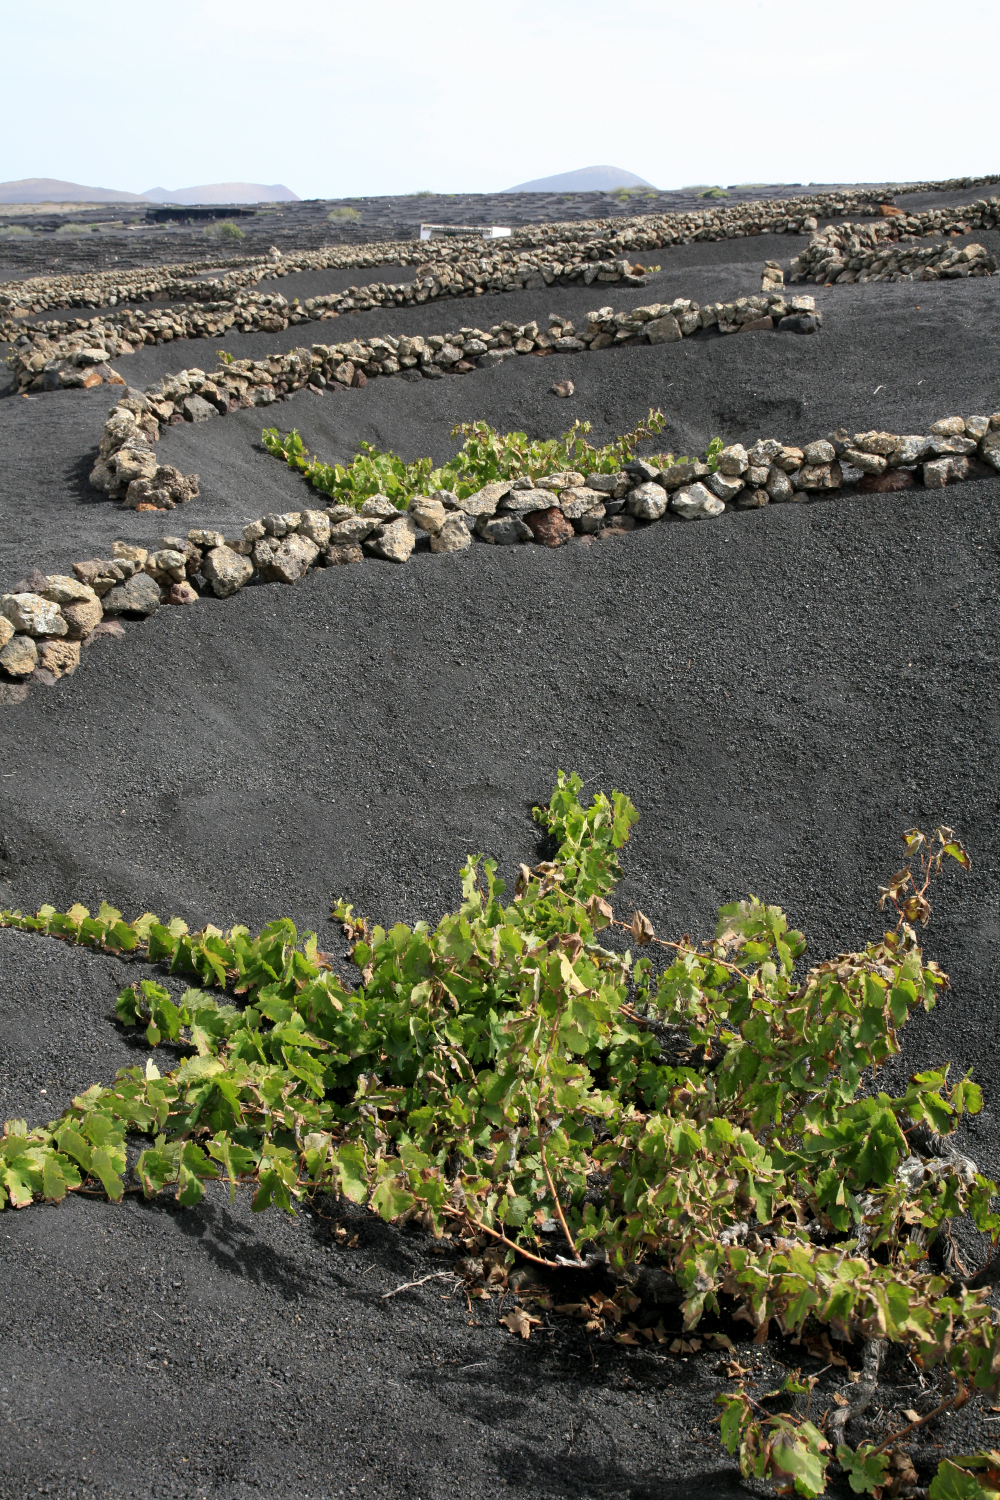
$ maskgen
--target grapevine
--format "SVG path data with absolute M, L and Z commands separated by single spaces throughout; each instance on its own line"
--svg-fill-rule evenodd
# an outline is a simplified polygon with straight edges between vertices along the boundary
M 794 1375 L 761 1402 L 739 1376 L 719 1402 L 720 1438 L 746 1475 L 770 1480 L 782 1494 L 822 1495 L 835 1463 L 859 1494 L 905 1493 L 907 1429 L 881 1442 L 846 1443 L 847 1420 L 861 1418 L 884 1350 L 894 1343 L 941 1386 L 938 1411 L 954 1409 L 1000 1380 L 1000 1335 L 987 1300 L 995 1271 L 966 1272 L 951 1258 L 950 1224 L 963 1218 L 998 1242 L 997 1186 L 951 1143 L 963 1116 L 982 1108 L 979 1086 L 943 1065 L 915 1074 L 899 1097 L 878 1088 L 878 1070 L 900 1050 L 900 1032 L 918 1006 L 930 1010 L 948 991 L 947 976 L 921 953 L 916 930 L 930 919 L 929 887 L 947 861 L 968 869 L 969 857 L 950 829 L 906 834 L 906 863 L 878 893 L 896 921 L 878 942 L 804 969 L 805 940 L 778 909 L 752 897 L 723 907 L 711 941 L 664 941 L 641 910 L 617 919 L 611 903 L 636 810 L 619 791 L 582 805 L 580 777 L 561 773 L 549 804 L 534 811 L 553 848 L 552 858 L 519 870 L 510 902 L 492 860 L 471 856 L 462 871 L 462 904 L 436 924 L 372 926 L 339 901 L 332 912 L 347 933 L 360 982 L 350 988 L 310 933 L 301 939 L 290 921 L 196 932 L 148 913 L 130 923 L 115 908 L 0 912 L 0 924 L 118 954 L 134 954 L 192 981 L 179 998 L 149 977 L 123 988 L 116 1003 L 119 1021 L 178 1051 L 178 1065 L 162 1076 L 151 1059 L 85 1091 L 44 1128 L 8 1120 L 0 1145 L 0 1209 L 79 1192 L 174 1194 L 180 1206 L 196 1206 L 212 1179 L 252 1191 L 255 1211 L 339 1194 L 399 1225 L 417 1217 L 433 1234 L 467 1232 L 548 1267 L 602 1264 L 627 1289 L 641 1267 L 655 1267 L 670 1289 L 682 1338 L 720 1315 L 747 1324 L 758 1345 L 774 1335 L 828 1348 L 862 1344 L 865 1374 L 826 1418 L 809 1414 L 814 1377 Z M 984 1498 L 1000 1491 L 1000 1454 L 943 1459 L 929 1495 Z

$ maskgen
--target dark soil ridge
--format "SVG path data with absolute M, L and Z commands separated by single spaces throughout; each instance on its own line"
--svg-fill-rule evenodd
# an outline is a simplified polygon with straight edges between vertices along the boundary
M 327 570 L 290 589 L 249 589 L 229 604 L 162 612 L 116 646 L 96 644 L 86 672 L 3 715 L 0 775 L 0 905 L 100 903 L 252 927 L 285 912 L 335 946 L 329 901 L 340 893 L 376 920 L 434 918 L 457 899 L 456 869 L 470 849 L 493 853 L 507 878 L 538 850 L 527 810 L 549 793 L 557 764 L 630 794 L 641 810 L 616 907 L 641 905 L 661 931 L 706 934 L 718 903 L 750 891 L 783 903 L 820 957 L 879 932 L 874 887 L 896 864 L 902 827 L 951 823 L 970 846 L 975 871 L 942 887 L 925 946 L 951 974 L 954 989 L 935 1013 L 915 1019 L 885 1087 L 942 1058 L 975 1070 L 987 1099 L 962 1141 L 983 1170 L 997 1174 L 996 962 L 1000 881 L 1000 740 L 992 684 L 1000 635 L 1000 495 L 989 481 L 944 490 L 775 508 L 701 527 L 653 527 L 625 541 L 555 550 L 475 548 L 460 557 Z M 483 1303 L 445 1302 L 432 1283 L 382 1304 L 381 1292 L 441 1266 L 428 1245 L 367 1221 L 356 1251 L 334 1249 L 323 1220 L 259 1218 L 215 1195 L 194 1215 L 131 1199 L 119 1208 L 91 1199 L 1 1216 L 0 1494 L 147 1496 L 368 1496 L 625 1495 L 641 1500 L 743 1493 L 710 1425 L 718 1355 L 675 1359 L 598 1343 L 593 1371 L 575 1324 L 516 1344 Z M 838 427 L 895 429 L 990 403 L 998 354 L 993 282 L 816 289 L 827 322 L 814 339 L 699 341 L 620 352 L 613 360 L 512 362 L 472 382 L 377 383 L 339 397 L 295 396 L 282 410 L 315 452 L 344 461 L 362 436 L 405 455 L 449 456 L 451 425 L 472 416 L 547 437 L 585 416 L 601 442 L 659 404 L 669 417 L 661 445 L 683 451 L 775 431 L 804 440 Z M 114 994 L 135 971 L 117 961 L 7 931 L 0 934 L 0 1090 L 4 1114 L 48 1119 L 74 1091 L 141 1057 L 112 1021 Z M 97 390 L 0 403 L 0 578 L 106 551 L 124 528 L 120 511 L 86 496 L 86 469 L 109 393 Z M 160 444 L 161 457 L 203 477 L 185 522 L 229 531 L 256 514 L 302 507 L 303 482 L 257 448 L 260 414 L 237 413 L 224 424 L 171 428 Z M 678 249 L 650 297 L 712 300 L 755 289 L 764 245 L 753 240 Z M 928 1456 L 995 1442 L 978 1404 L 931 1431 Z M 493 322 L 582 307 L 563 291 L 497 298 Z M 177 349 L 136 354 L 137 385 L 177 367 Z M 144 545 L 178 520 L 134 515 L 125 536 Z M 229 348 L 258 357 L 288 340 L 260 334 Z M 544 389 L 558 374 L 576 380 L 577 396 L 559 402 Z M 386 313 L 388 331 L 437 331 L 422 308 L 403 327 Z

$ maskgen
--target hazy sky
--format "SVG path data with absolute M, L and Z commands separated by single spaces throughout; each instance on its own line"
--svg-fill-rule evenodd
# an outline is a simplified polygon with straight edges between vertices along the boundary
M 1 0 L 6 129 L 0 147 L 0 181 L 43 176 L 138 192 L 223 181 L 282 182 L 304 197 L 440 191 L 492 191 L 532 178 L 600 162 L 629 169 L 661 187 L 711 183 L 930 179 L 998 170 L 996 66 L 1000 24 L 998 0 L 970 0 L 953 10 L 929 0 L 797 0 L 497 0 L 490 4 L 453 0 L 169 0 L 47 0 L 46 4 Z

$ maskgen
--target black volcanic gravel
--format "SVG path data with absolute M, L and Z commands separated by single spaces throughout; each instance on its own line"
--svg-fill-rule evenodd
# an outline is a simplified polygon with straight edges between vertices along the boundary
M 975 873 L 942 882 L 926 948 L 952 975 L 953 990 L 934 1013 L 914 1020 L 887 1087 L 934 1060 L 975 1068 L 988 1100 L 964 1141 L 985 1170 L 999 1172 L 996 965 L 1000 876 L 1000 757 L 995 684 L 1000 626 L 1000 482 L 984 480 L 936 493 L 838 499 L 725 516 L 713 525 L 662 524 L 616 540 L 414 557 L 405 568 L 371 562 L 160 614 L 86 650 L 77 676 L 0 713 L 0 905 L 84 902 L 254 927 L 281 913 L 340 947 L 327 913 L 338 894 L 377 920 L 435 918 L 457 899 L 457 868 L 470 850 L 493 853 L 507 876 L 538 850 L 529 815 L 562 766 L 629 793 L 640 808 L 617 905 L 640 904 L 661 931 L 706 935 L 719 903 L 750 891 L 783 904 L 822 956 L 879 932 L 874 886 L 898 864 L 901 829 L 950 822 L 969 845 Z M 259 1217 L 214 1191 L 200 1210 L 84 1199 L 0 1216 L 0 1495 L 254 1497 L 631 1496 L 635 1500 L 742 1492 L 710 1425 L 718 1356 L 678 1359 L 596 1343 L 593 1368 L 579 1325 L 516 1343 L 496 1322 L 497 1303 L 472 1303 L 433 1282 L 386 1303 L 380 1294 L 442 1265 L 426 1239 L 356 1216 L 357 1249 L 339 1249 L 323 1219 Z M 328 458 L 348 458 L 359 439 L 444 459 L 453 422 L 477 417 L 547 436 L 581 416 L 602 440 L 660 404 L 669 416 L 662 446 L 701 449 L 711 436 L 810 438 L 839 425 L 911 431 L 948 412 L 996 409 L 996 281 L 820 289 L 826 325 L 812 338 L 765 334 L 534 360 L 436 383 L 377 380 L 362 392 L 298 396 L 263 413 Z M 35 563 L 50 572 L 111 544 L 303 505 L 309 491 L 259 448 L 260 412 L 165 432 L 162 458 L 202 473 L 202 499 L 175 516 L 130 515 L 89 497 L 84 477 L 112 391 L 0 401 L 0 578 L 8 586 Z M 47 1120 L 80 1088 L 146 1056 L 113 1022 L 114 995 L 139 967 L 0 932 L 0 1114 Z M 692 294 L 702 301 L 755 289 L 764 243 L 742 241 L 681 266 L 667 251 L 653 289 L 534 293 L 339 320 L 329 330 L 226 340 L 234 354 L 387 329 L 422 331 Z M 121 361 L 136 385 L 183 365 L 212 367 L 202 340 Z M 970 1406 L 933 1438 L 964 1448 L 994 1439 Z M 571 372 L 578 395 L 558 402 L 547 387 Z

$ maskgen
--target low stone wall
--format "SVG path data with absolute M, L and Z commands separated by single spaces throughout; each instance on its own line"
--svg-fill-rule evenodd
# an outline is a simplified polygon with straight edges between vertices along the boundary
M 330 245 L 320 250 L 284 256 L 273 246 L 266 257 L 192 262 L 142 270 L 93 272 L 77 276 L 36 277 L 0 285 L 0 314 L 7 314 L 6 333 L 14 326 L 12 319 L 57 308 L 110 306 L 162 297 L 211 301 L 257 284 L 261 279 L 311 270 L 378 266 L 383 264 L 449 266 L 464 273 L 474 271 L 485 257 L 496 262 L 488 290 L 500 290 L 506 269 L 513 273 L 526 252 L 545 282 L 583 276 L 591 264 L 682 243 L 774 233 L 815 233 L 819 218 L 869 216 L 884 218 L 894 234 L 966 233 L 1000 224 L 1000 198 L 983 198 L 970 205 L 922 210 L 911 215 L 886 203 L 886 190 L 845 190 L 840 193 L 813 194 L 727 206 L 715 201 L 703 210 L 525 226 L 485 253 L 483 239 L 379 242 L 357 246 Z M 973 184 L 967 179 L 917 186 L 913 191 L 947 190 Z
M 820 284 L 913 280 L 920 281 L 959 279 L 992 275 L 998 268 L 997 259 L 978 243 L 958 247 L 938 242 L 928 245 L 917 244 L 910 238 L 893 240 L 877 226 L 831 225 L 811 239 L 809 244 L 791 263 L 788 280 L 793 283 L 811 281 Z
M 543 332 L 536 323 L 494 325 L 489 331 L 469 328 L 434 336 L 385 336 L 330 345 L 317 344 L 259 361 L 235 360 L 208 373 L 196 368 L 165 377 L 142 392 L 128 390 L 108 415 L 90 482 L 94 487 L 133 508 L 172 508 L 197 494 L 197 476 L 182 477 L 176 469 L 158 465 L 152 449 L 163 424 L 206 420 L 233 410 L 268 406 L 280 397 L 311 384 L 315 389 L 363 386 L 378 375 L 434 379 L 494 366 L 510 358 L 678 341 L 703 329 L 717 328 L 720 334 L 778 329 L 811 333 L 823 321 L 811 296 L 789 298 L 775 293 L 704 306 L 683 298 L 617 313 L 609 306 L 588 313 L 578 326 L 551 316 Z
M 528 253 L 511 266 L 496 256 L 482 256 L 478 267 L 454 272 L 447 266 L 420 266 L 414 282 L 394 284 L 378 283 L 290 304 L 279 294 L 241 293 L 232 298 L 147 312 L 128 310 L 114 318 L 54 322 L 17 332 L 15 348 L 8 360 L 19 392 L 121 382 L 110 369 L 110 361 L 134 352 L 137 347 L 178 339 L 222 337 L 233 328 L 242 333 L 254 331 L 282 332 L 291 325 L 332 319 L 347 311 L 421 304 L 444 297 L 481 295 L 490 290 L 512 291 L 534 286 L 571 284 L 574 268 L 552 275 Z M 585 284 L 595 281 L 640 286 L 646 283 L 625 258 L 614 261 L 589 261 L 582 274 Z
M 31 682 L 49 685 L 77 670 L 82 645 L 102 634 L 122 634 L 118 616 L 148 617 L 162 605 L 195 604 L 204 593 L 227 599 L 251 583 L 294 583 L 312 568 L 363 562 L 365 555 L 402 564 L 421 547 L 439 554 L 466 550 L 475 539 L 494 546 L 526 542 L 558 547 L 575 535 L 587 539 L 620 537 L 637 526 L 670 518 L 688 520 L 715 518 L 729 508 L 744 509 L 833 495 L 847 488 L 876 494 L 922 486 L 933 489 L 1000 470 L 1000 414 L 953 416 L 936 421 L 925 435 L 901 435 L 872 431 L 851 435 L 842 429 L 800 447 L 763 437 L 748 448 L 736 443 L 720 451 L 716 463 L 633 460 L 616 474 L 567 472 L 488 483 L 468 498 L 442 491 L 414 498 L 402 512 L 384 495 L 369 496 L 359 508 L 341 504 L 257 518 L 232 537 L 205 528 L 163 537 L 152 550 L 117 541 L 110 558 L 78 560 L 66 575 L 32 574 L 0 599 L 0 704 L 22 701 Z

